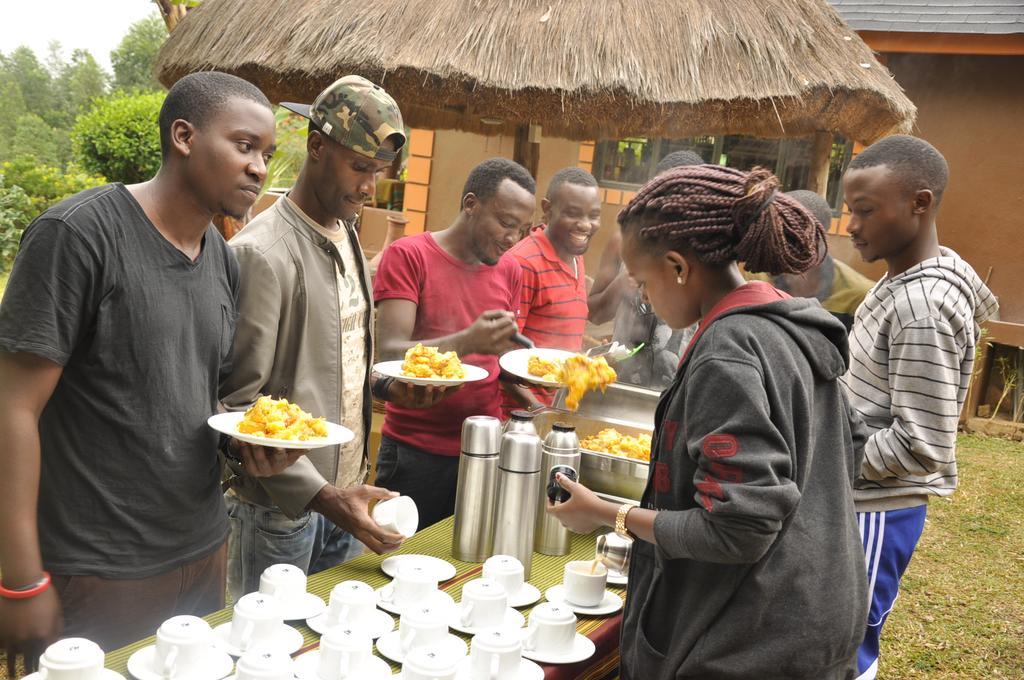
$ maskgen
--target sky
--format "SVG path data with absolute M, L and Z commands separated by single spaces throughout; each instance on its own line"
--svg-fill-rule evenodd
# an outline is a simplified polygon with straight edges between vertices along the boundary
M 40 60 L 45 60 L 50 42 L 54 40 L 60 41 L 65 58 L 76 48 L 84 48 L 91 52 L 99 64 L 107 71 L 111 71 L 109 53 L 117 46 L 131 24 L 157 11 L 156 6 L 149 0 L 6 0 L 0 18 L 0 52 L 8 53 L 20 45 L 26 44 L 33 49 Z

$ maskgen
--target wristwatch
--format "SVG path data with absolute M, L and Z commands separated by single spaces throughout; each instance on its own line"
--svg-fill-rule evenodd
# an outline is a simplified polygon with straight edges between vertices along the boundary
M 626 527 L 626 520 L 629 512 L 637 506 L 630 503 L 624 503 L 617 509 L 614 532 L 621 537 L 633 539 L 634 537 L 628 530 Z

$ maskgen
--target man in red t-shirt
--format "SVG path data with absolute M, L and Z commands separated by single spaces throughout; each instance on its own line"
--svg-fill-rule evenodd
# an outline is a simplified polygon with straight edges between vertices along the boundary
M 588 317 L 587 286 L 583 255 L 600 227 L 601 199 L 596 179 L 588 172 L 574 167 L 559 170 L 549 183 L 546 195 L 541 202 L 545 223 L 536 227 L 510 251 L 520 265 L 523 280 L 518 322 L 521 332 L 535 342 L 538 347 L 561 349 L 576 352 L 581 351 L 584 332 Z M 551 404 L 553 392 L 539 388 L 528 391 L 508 388 L 503 404 L 504 414 L 523 406 L 534 407 Z
M 515 320 L 521 297 L 521 273 L 515 258 L 502 257 L 530 225 L 536 205 L 534 180 L 521 165 L 501 157 L 483 162 L 471 171 L 463 190 L 461 211 L 448 229 L 399 239 L 385 250 L 374 281 L 374 297 L 378 310 L 378 346 L 381 360 L 400 359 L 417 341 L 445 352 L 454 350 L 464 362 L 488 370 L 488 379 L 467 384 L 433 408 L 413 410 L 388 403 L 378 457 L 376 484 L 412 497 L 419 509 L 420 529 L 453 514 L 462 423 L 469 415 L 501 416 L 498 355 L 516 347 L 509 338 L 518 330 Z

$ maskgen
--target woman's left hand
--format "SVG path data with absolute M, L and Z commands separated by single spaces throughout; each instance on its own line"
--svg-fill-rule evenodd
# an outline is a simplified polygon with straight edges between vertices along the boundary
M 554 504 L 548 499 L 547 506 L 547 512 L 558 519 L 560 523 L 571 531 L 580 534 L 588 534 L 607 524 L 602 520 L 604 507 L 607 503 L 601 499 L 593 492 L 584 486 L 571 480 L 559 472 L 556 476 L 557 483 L 571 494 L 571 498 L 567 502 Z

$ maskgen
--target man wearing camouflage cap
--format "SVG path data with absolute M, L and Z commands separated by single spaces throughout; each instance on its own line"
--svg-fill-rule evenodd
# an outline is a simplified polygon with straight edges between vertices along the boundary
M 309 412 L 348 427 L 357 435 L 348 445 L 319 448 L 278 476 L 256 479 L 236 470 L 226 497 L 233 530 L 229 543 L 228 586 L 235 599 L 258 588 L 262 570 L 275 563 L 291 563 L 312 574 L 360 554 L 364 544 L 379 554 L 396 549 L 404 537 L 380 528 L 366 512 L 369 501 L 398 495 L 366 484 L 367 436 L 370 431 L 373 341 L 369 275 L 354 226 L 366 198 L 375 194 L 375 176 L 390 165 L 406 142 L 401 114 L 394 100 L 380 87 L 359 76 L 346 76 L 327 87 L 310 106 L 283 102 L 283 107 L 310 119 L 306 159 L 293 189 L 252 221 L 229 242 L 241 266 L 238 325 L 234 343 L 232 371 L 221 384 L 221 400 L 231 409 L 244 409 L 261 394 L 290 400 Z M 387 393 L 374 395 L 411 406 L 430 406 L 443 397 L 443 392 L 413 392 L 409 387 L 391 383 Z

